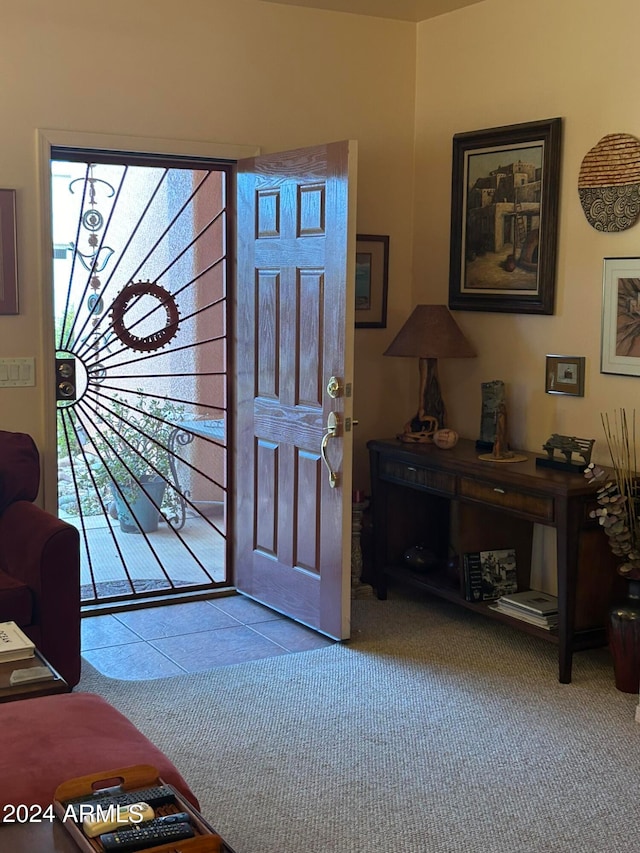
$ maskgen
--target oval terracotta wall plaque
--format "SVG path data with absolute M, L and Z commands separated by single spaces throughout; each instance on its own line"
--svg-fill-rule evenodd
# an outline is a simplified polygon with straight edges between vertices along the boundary
M 607 232 L 616 232 L 625 230 L 634 225 L 640 213 L 640 141 L 631 135 L 619 133 L 606 135 L 585 155 L 580 168 L 578 183 L 578 191 L 583 210 L 588 221 L 595 230 Z

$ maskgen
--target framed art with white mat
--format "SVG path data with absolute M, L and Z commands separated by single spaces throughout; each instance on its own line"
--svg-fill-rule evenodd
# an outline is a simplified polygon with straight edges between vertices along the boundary
M 601 372 L 635 376 L 640 376 L 640 258 L 636 257 L 604 258 L 603 275 L 602 338 L 601 345 Z

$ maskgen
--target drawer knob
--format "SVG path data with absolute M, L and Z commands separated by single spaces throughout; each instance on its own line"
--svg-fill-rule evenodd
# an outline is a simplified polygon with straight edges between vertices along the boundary
M 501 488 L 497 487 L 496 486 L 493 490 L 493 491 L 501 494 L 505 494 L 505 490 Z
M 416 472 L 417 470 L 415 467 L 407 466 L 407 471 Z

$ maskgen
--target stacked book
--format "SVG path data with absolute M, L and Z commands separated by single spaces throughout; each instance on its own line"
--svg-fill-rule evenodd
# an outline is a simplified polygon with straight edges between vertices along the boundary
M 504 595 L 497 600 L 494 604 L 490 605 L 491 609 L 536 626 L 546 630 L 552 631 L 557 629 L 558 621 L 558 597 L 536 590 L 528 590 Z
M 12 661 L 25 660 L 34 657 L 35 649 L 35 645 L 17 625 L 15 622 L 4 622 L 0 624 L 0 663 Z

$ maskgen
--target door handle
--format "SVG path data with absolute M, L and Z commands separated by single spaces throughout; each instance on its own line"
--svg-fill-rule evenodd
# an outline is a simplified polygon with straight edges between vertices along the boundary
M 332 438 L 336 438 L 340 423 L 339 417 L 335 412 L 331 411 L 328 416 L 327 425 L 327 430 L 322 440 L 321 447 L 321 456 L 329 474 L 329 483 L 331 488 L 335 488 L 338 482 L 339 474 L 333 470 L 327 458 L 327 445 Z

